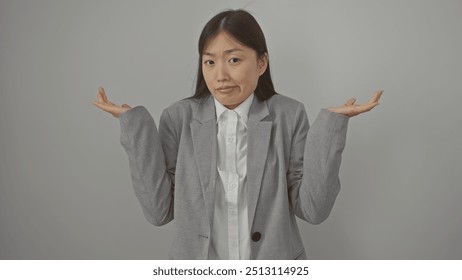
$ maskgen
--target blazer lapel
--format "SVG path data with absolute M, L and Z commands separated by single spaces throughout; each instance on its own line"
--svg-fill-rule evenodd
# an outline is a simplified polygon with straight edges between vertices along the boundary
M 210 96 L 201 99 L 193 114 L 193 119 L 190 124 L 196 163 L 198 167 L 200 180 L 206 209 L 210 225 L 212 224 L 215 204 L 215 188 L 217 169 L 217 133 L 216 116 L 214 99 Z M 271 120 L 263 120 L 269 113 L 268 106 L 266 101 L 261 102 L 255 97 L 249 110 L 249 115 L 247 123 L 247 173 L 248 195 L 248 214 L 250 227 L 252 226 L 255 214 L 257 204 L 270 141 L 272 124 Z
M 193 119 L 190 124 L 196 163 L 198 167 L 200 181 L 206 210 L 210 225 L 212 224 L 213 220 L 215 200 L 215 187 L 217 159 L 217 132 L 215 107 L 213 98 L 210 96 L 201 99 L 193 114 Z
M 248 194 L 248 204 L 249 226 L 252 227 L 261 186 L 262 178 L 265 166 L 271 136 L 272 122 L 271 120 L 263 120 L 269 113 L 268 107 L 266 101 L 261 102 L 255 97 L 249 110 L 249 117 L 247 123 L 247 136 L 248 140 L 247 149 L 247 172 Z

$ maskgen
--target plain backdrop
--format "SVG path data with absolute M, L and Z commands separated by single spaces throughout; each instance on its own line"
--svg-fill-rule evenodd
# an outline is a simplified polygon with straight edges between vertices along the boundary
M 304 102 L 311 123 L 322 108 L 341 105 L 353 95 L 361 103 L 367 101 L 377 89 L 385 90 L 380 105 L 371 112 L 351 119 L 340 174 L 342 187 L 330 217 L 321 225 L 312 225 L 298 220 L 309 259 L 462 259 L 462 167 L 462 31 L 462 1 L 441 0 L 259 1 L 116 1 L 0 0 L 0 259 L 167 259 L 175 224 L 156 227 L 146 221 L 132 189 L 127 156 L 121 145 L 119 120 L 91 104 L 99 86 L 104 86 L 110 100 L 118 104 L 142 105 L 148 108 L 157 124 L 162 110 L 178 100 L 193 94 L 198 59 L 197 42 L 201 29 L 212 16 L 227 8 L 245 8 L 254 15 L 266 35 L 273 78 L 277 92 Z

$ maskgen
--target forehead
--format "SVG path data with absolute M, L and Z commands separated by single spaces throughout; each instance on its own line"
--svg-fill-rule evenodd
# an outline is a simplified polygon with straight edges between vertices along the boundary
M 245 52 L 248 51 L 252 51 L 252 49 L 244 45 L 237 40 L 231 35 L 229 33 L 223 32 L 219 32 L 217 35 L 208 39 L 204 47 L 202 54 L 220 52 L 231 49 L 240 49 Z

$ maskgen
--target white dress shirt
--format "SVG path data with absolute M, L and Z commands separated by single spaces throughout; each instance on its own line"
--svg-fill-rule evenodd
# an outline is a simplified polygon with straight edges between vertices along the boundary
M 250 259 L 250 231 L 248 219 L 247 198 L 247 130 L 246 126 L 249 109 L 252 103 L 254 96 L 253 92 L 248 98 L 237 107 L 232 110 L 230 110 L 224 106 L 215 99 L 215 104 L 218 128 L 217 133 L 218 148 L 217 155 L 217 176 L 215 194 L 215 206 L 211 237 L 211 241 L 209 249 L 209 259 Z

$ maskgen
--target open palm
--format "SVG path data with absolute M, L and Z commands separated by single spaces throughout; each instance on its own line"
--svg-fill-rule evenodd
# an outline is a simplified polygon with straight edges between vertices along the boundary
M 99 87 L 97 97 L 98 100 L 92 102 L 94 105 L 107 112 L 112 114 L 114 117 L 118 118 L 120 114 L 132 108 L 132 107 L 126 104 L 119 106 L 109 101 L 105 93 L 105 91 L 103 87 Z
M 339 107 L 332 107 L 326 108 L 330 111 L 348 116 L 350 117 L 358 115 L 362 113 L 367 112 L 371 110 L 376 106 L 379 105 L 379 100 L 383 92 L 383 90 L 379 90 L 375 92 L 374 96 L 370 99 L 368 103 L 360 104 L 355 104 L 356 100 L 355 98 L 352 98 L 348 100 L 345 104 Z

